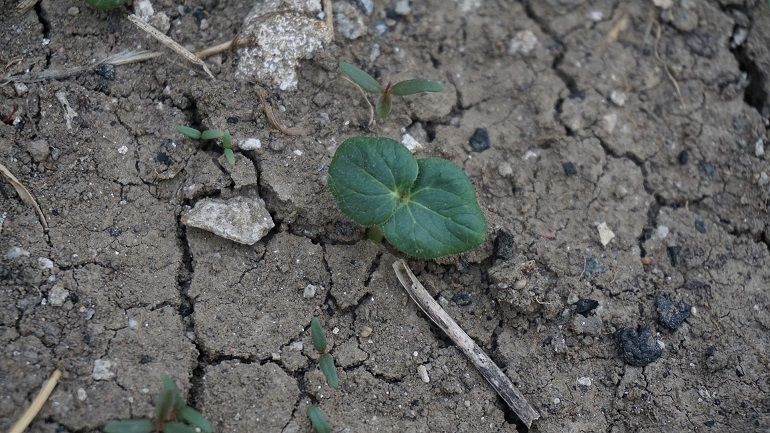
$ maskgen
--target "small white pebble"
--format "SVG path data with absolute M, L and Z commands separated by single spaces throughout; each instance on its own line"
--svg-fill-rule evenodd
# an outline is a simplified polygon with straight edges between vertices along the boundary
M 760 157 L 762 157 L 765 153 L 764 142 L 762 138 L 760 138 L 755 144 L 755 156 Z
M 589 377 L 581 377 L 577 379 L 577 383 L 578 385 L 587 386 L 591 386 L 592 384 L 592 379 Z
M 128 150 L 128 147 L 124 145 L 120 147 L 117 150 L 119 154 L 123 155 L 127 154 Z
M 626 95 L 622 92 L 613 90 L 610 95 L 610 100 L 615 104 L 620 107 L 621 107 L 625 104 L 626 100 Z
M 428 374 L 427 369 L 424 365 L 418 365 L 417 370 L 421 380 L 425 383 L 429 383 L 430 382 L 430 378 Z

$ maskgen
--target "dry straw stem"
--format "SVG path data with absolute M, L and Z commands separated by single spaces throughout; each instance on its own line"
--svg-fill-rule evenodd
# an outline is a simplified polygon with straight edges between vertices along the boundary
M 204 62 L 194 54 L 149 24 L 142 21 L 139 17 L 134 14 L 129 14 L 128 17 L 130 21 L 142 30 L 146 32 L 163 44 L 192 63 L 201 66 L 210 78 L 214 79 L 213 75 Z
M 48 231 L 48 225 L 45 217 L 41 209 L 33 195 L 29 191 L 3 164 L 0 164 L 0 174 L 6 177 L 22 200 L 28 205 L 34 208 L 38 216 L 40 222 L 46 232 Z
M 529 428 L 532 422 L 540 417 L 538 412 L 527 402 L 525 398 L 505 374 L 472 339 L 438 304 L 414 275 L 404 260 L 398 260 L 392 264 L 397 277 L 412 299 L 429 318 L 449 336 L 452 340 L 474 364 L 478 370 L 521 420 Z
M 369 119 L 368 126 L 371 126 L 374 122 L 374 107 L 369 100 L 367 95 L 363 88 L 356 83 L 350 79 L 342 75 L 342 78 L 351 83 L 360 91 L 364 99 L 369 107 Z
M 653 21 L 656 26 L 656 36 L 654 46 L 654 54 L 657 60 L 662 64 L 667 75 L 670 80 L 674 86 L 682 107 L 685 108 L 686 106 L 680 90 L 679 84 L 670 71 L 666 62 L 659 56 L 658 49 L 658 44 L 661 36 L 662 26 L 657 21 Z
M 255 92 L 258 98 L 263 111 L 269 121 L 277 131 L 283 134 L 291 136 L 297 136 L 306 133 L 302 128 L 285 128 L 279 123 L 275 117 L 271 107 L 267 100 L 267 93 L 265 89 L 259 86 L 255 86 Z
M 121 65 L 139 62 L 159 57 L 163 53 L 143 50 L 138 51 L 124 51 L 108 57 L 96 64 L 91 64 L 63 70 L 48 70 L 37 73 L 30 73 L 22 75 L 12 76 L 6 76 L 4 80 L 0 84 L 1 85 L 13 82 L 27 83 L 55 79 L 61 79 L 77 75 L 95 70 L 101 64 Z M 22 60 L 18 58 L 18 63 Z
M 56 369 L 51 376 L 48 381 L 46 381 L 35 398 L 32 403 L 17 422 L 8 430 L 8 433 L 22 433 L 27 428 L 34 418 L 39 412 L 47 400 L 60 379 L 61 373 L 60 369 Z
M 323 9 L 325 13 L 325 22 L 328 30 L 330 34 L 330 40 L 333 41 L 335 33 L 334 30 L 334 24 L 333 13 L 332 0 L 323 0 Z

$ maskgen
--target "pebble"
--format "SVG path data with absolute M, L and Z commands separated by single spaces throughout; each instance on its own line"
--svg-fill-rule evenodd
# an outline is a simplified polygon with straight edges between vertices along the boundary
M 35 140 L 28 142 L 27 146 L 27 150 L 36 162 L 42 162 L 46 160 L 50 154 L 50 147 L 47 141 L 43 139 Z
M 92 375 L 91 375 L 94 380 L 107 380 L 112 379 L 115 375 L 115 373 L 111 371 L 112 365 L 112 361 L 108 359 L 95 359 L 93 366 Z
M 493 253 L 496 258 L 504 260 L 509 260 L 513 257 L 513 253 L 514 239 L 512 235 L 506 231 L 501 230 L 495 239 L 493 249 Z
M 316 294 L 318 289 L 318 286 L 312 284 L 308 284 L 305 288 L 303 292 L 303 297 L 307 299 L 315 297 Z
M 27 85 L 23 83 L 17 82 L 18 83 L 14 83 L 14 88 L 17 95 L 17 96 L 21 96 L 25 95 L 28 91 L 29 90 Z
M 67 9 L 67 13 L 71 16 L 77 16 L 79 13 L 80 12 L 78 7 L 74 6 L 71 7 Z
M 55 306 L 62 306 L 66 300 L 69 295 L 69 291 L 65 289 L 62 285 L 56 283 L 51 289 L 48 294 L 47 298 L 50 305 Z
M 599 233 L 600 241 L 604 247 L 609 244 L 609 243 L 615 236 L 614 232 L 609 228 L 606 222 L 603 222 L 596 227 Z
M 624 105 L 626 101 L 626 97 L 624 93 L 622 92 L 616 91 L 612 91 L 610 95 L 610 100 L 616 105 L 620 107 L 624 106 Z
M 691 306 L 683 301 L 675 303 L 667 297 L 663 295 L 658 295 L 655 300 L 656 308 L 659 316 L 658 319 L 658 323 L 670 331 L 676 331 L 681 325 L 691 314 Z
M 238 147 L 243 150 L 259 150 L 262 146 L 261 140 L 257 138 L 248 138 L 239 142 Z
M 22 257 L 28 257 L 30 256 L 30 252 L 22 248 L 17 246 L 13 246 L 8 249 L 6 253 L 6 258 L 11 259 L 16 259 Z
M 605 272 L 607 269 L 605 265 L 595 257 L 590 255 L 586 255 L 588 256 L 584 256 L 585 260 L 585 264 L 584 271 L 586 275 L 591 275 Z
M 678 257 L 681 250 L 681 246 L 673 245 L 675 246 L 669 246 L 666 248 L 670 261 L 672 267 L 676 267 L 678 264 Z
M 401 142 L 411 153 L 415 153 L 422 148 L 423 148 L 422 144 L 417 141 L 411 134 L 406 133 L 401 136 Z
M 758 157 L 762 157 L 765 153 L 764 141 L 761 137 L 756 143 L 755 141 L 755 156 Z
M 426 384 L 430 382 L 430 378 L 428 374 L 427 369 L 425 365 L 419 365 L 417 368 L 418 373 L 422 381 Z
M 451 301 L 455 303 L 456 305 L 461 306 L 468 306 L 472 304 L 472 300 L 469 294 L 461 292 L 456 294 L 452 296 Z
M 602 334 L 603 324 L 601 318 L 595 315 L 586 317 L 578 315 L 572 318 L 572 330 L 579 335 L 585 335 L 598 336 Z
M 364 16 L 359 9 L 352 5 L 342 2 L 335 2 L 333 5 L 335 20 L 335 30 L 344 37 L 349 40 L 355 40 L 367 34 L 367 27 Z
M 579 377 L 576 381 L 576 382 L 578 385 L 588 387 L 592 385 L 592 379 L 589 377 Z
M 490 147 L 490 141 L 487 129 L 485 128 L 476 128 L 473 134 L 469 139 L 469 143 L 473 151 L 478 152 L 482 152 Z
M 509 55 L 522 54 L 527 55 L 535 48 L 538 42 L 537 38 L 532 31 L 528 30 L 517 32 L 514 37 L 510 40 L 508 53 Z
M 685 149 L 680 152 L 677 158 L 678 161 L 680 165 L 685 165 L 688 163 L 689 159 L 689 153 L 687 149 Z
M 408 15 L 411 11 L 410 3 L 409 0 L 398 0 L 396 3 L 394 10 L 397 15 L 404 16 Z
M 266 235 L 275 225 L 261 198 L 253 198 L 237 197 L 229 200 L 213 199 L 207 198 L 199 201 L 193 208 L 184 212 L 181 217 L 182 224 L 211 232 L 218 236 L 243 244 L 252 245 Z
M 373 13 L 374 9 L 374 5 L 373 0 L 357 0 L 356 2 L 359 7 L 366 15 L 371 16 Z
M 498 172 L 501 176 L 506 177 L 511 176 L 513 173 L 513 169 L 510 163 L 506 162 L 501 162 L 498 166 L 497 171 L 498 169 Z
M 575 302 L 576 308 L 575 313 L 586 317 L 594 310 L 599 306 L 599 302 L 595 300 L 591 299 L 581 298 Z
M 365 326 L 362 330 L 360 334 L 360 337 L 365 338 L 367 338 L 371 336 L 373 332 L 373 330 L 371 327 L 367 326 Z
M 627 364 L 636 367 L 643 367 L 651 363 L 660 358 L 662 354 L 662 350 L 658 343 L 650 331 L 647 326 L 641 326 L 639 330 L 628 328 L 619 329 L 616 335 L 620 346 L 621 357 Z
M 567 176 L 573 176 L 577 174 L 577 170 L 574 163 L 572 162 L 563 162 L 562 165 L 564 171 Z

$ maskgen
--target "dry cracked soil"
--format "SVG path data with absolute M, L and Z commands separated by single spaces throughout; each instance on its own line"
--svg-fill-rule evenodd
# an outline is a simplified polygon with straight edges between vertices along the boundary
M 295 89 L 282 90 L 274 81 L 237 75 L 242 48 L 207 59 L 214 80 L 168 50 L 154 60 L 115 66 L 98 64 L 105 57 L 128 49 L 164 49 L 125 18 L 132 7 L 102 13 L 81 2 L 41 0 L 22 12 L 15 1 L 5 0 L 0 11 L 0 61 L 6 81 L 0 88 L 0 161 L 36 196 L 49 229 L 4 178 L 0 186 L 0 430 L 8 430 L 55 368 L 62 369 L 62 380 L 30 428 L 31 432 L 91 432 L 108 421 L 150 415 L 165 372 L 219 432 L 311 432 L 306 405 L 318 404 L 336 432 L 527 432 L 461 352 L 422 314 L 399 285 L 391 264 L 403 255 L 386 244 L 366 240 L 365 231 L 340 213 L 326 187 L 327 170 L 337 144 L 357 134 L 419 141 L 418 156 L 446 157 L 462 167 L 472 180 L 489 223 L 486 243 L 463 256 L 434 261 L 407 259 L 417 275 L 444 308 L 503 369 L 540 414 L 531 432 L 770 432 L 770 178 L 765 146 L 770 110 L 770 9 L 767 2 L 751 0 L 529 0 L 334 1 L 336 38 L 299 62 Z M 157 0 L 152 6 L 169 17 L 167 35 L 197 50 L 233 39 L 253 5 L 229 0 Z M 262 198 L 276 226 L 254 245 L 243 245 L 181 223 L 183 213 L 203 199 Z M 399 98 L 390 117 L 369 126 L 369 106 L 335 66 L 341 58 L 385 81 L 419 76 L 444 82 L 445 92 Z M 174 131 L 177 125 L 230 129 L 237 145 L 249 139 L 260 147 L 236 148 L 237 169 L 231 169 L 215 142 L 196 142 Z M 315 314 L 327 331 L 342 386 L 335 391 L 326 385 L 310 341 L 309 322 Z M 253 88 L 263 86 L 280 123 L 303 131 L 294 137 L 278 132 L 265 117 Z M 81 70 L 22 83 L 24 73 Z M 604 223 L 615 236 L 604 245 L 598 228 Z

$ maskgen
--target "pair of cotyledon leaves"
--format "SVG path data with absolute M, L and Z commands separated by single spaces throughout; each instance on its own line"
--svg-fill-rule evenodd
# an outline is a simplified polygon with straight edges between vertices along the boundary
M 483 213 L 477 202 L 475 192 L 469 178 L 458 166 L 447 160 L 434 158 L 415 159 L 409 150 L 399 142 L 387 138 L 373 137 L 353 137 L 342 143 L 337 150 L 329 168 L 328 185 L 340 208 L 348 217 L 365 226 L 381 226 L 385 238 L 395 247 L 411 256 L 422 258 L 432 258 L 464 252 L 481 244 L 486 236 L 486 221 Z

